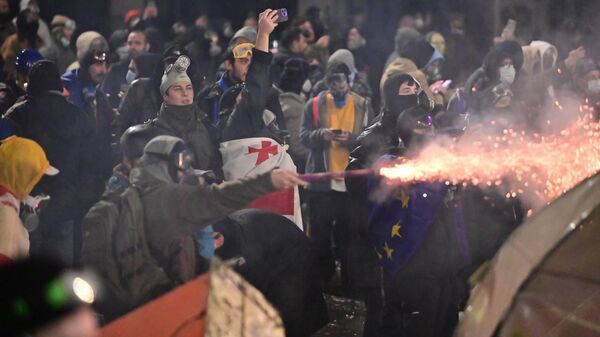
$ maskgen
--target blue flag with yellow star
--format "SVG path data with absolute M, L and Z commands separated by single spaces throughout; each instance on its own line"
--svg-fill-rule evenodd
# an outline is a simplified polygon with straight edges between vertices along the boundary
M 369 235 L 377 251 L 384 270 L 390 274 L 394 274 L 401 270 L 409 262 L 425 239 L 445 198 L 448 188 L 444 183 L 427 183 L 423 182 L 400 187 L 383 202 L 371 204 L 369 215 Z M 369 194 L 377 191 L 380 180 L 372 177 L 369 181 Z

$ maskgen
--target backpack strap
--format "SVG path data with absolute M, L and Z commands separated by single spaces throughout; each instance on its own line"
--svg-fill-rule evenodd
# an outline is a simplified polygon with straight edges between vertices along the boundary
M 318 128 L 319 124 L 319 108 L 318 108 L 320 100 L 320 95 L 318 95 L 314 97 L 312 103 L 312 110 L 313 124 L 315 129 Z

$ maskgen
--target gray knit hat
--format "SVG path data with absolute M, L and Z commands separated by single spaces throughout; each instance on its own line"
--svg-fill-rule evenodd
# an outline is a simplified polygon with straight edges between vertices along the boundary
M 345 64 L 351 72 L 355 71 L 356 69 L 355 64 L 355 60 L 353 54 L 349 50 L 345 49 L 338 49 L 337 51 L 332 54 L 331 55 L 328 60 L 327 64 L 330 65 L 336 63 L 336 62 Z
M 161 95 L 165 96 L 168 89 L 173 85 L 178 82 L 185 81 L 191 83 L 189 76 L 187 74 L 187 70 L 191 63 L 190 58 L 184 55 L 180 55 L 177 59 L 174 64 L 169 66 L 165 71 L 162 77 L 160 87 L 160 91 Z
M 230 41 L 230 45 L 237 44 L 237 39 L 242 38 L 246 40 L 251 43 L 255 43 L 257 38 L 257 31 L 256 29 L 252 27 L 244 26 L 236 32 Z

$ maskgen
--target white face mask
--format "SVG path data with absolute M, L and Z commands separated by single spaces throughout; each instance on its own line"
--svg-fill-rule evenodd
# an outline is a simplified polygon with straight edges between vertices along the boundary
M 424 27 L 424 20 L 421 18 L 417 18 L 415 21 L 415 25 L 417 29 L 420 29 Z
M 60 40 L 62 45 L 65 47 L 68 47 L 70 44 L 70 40 L 65 37 L 62 37 Z
M 587 89 L 590 94 L 600 94 L 600 80 L 589 80 L 587 84 Z
M 516 71 L 513 65 L 506 65 L 499 68 L 500 80 L 503 84 L 509 85 L 513 84 L 515 79 L 516 73 Z
M 348 38 L 347 45 L 348 49 L 354 51 L 352 50 L 356 50 L 366 45 L 366 40 L 362 37 L 358 36 L 360 37 L 352 37 Z
M 128 70 L 127 74 L 126 75 L 126 82 L 130 85 L 137 77 L 137 76 L 132 70 Z

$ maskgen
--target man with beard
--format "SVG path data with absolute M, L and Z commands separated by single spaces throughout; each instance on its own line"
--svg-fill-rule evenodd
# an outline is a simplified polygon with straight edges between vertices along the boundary
M 128 35 L 127 39 L 128 53 L 128 58 L 112 65 L 111 66 L 106 75 L 106 79 L 102 82 L 102 90 L 107 95 L 111 108 L 117 108 L 121 102 L 119 95 L 120 91 L 125 92 L 128 84 L 126 78 L 131 60 L 143 53 L 149 51 L 151 47 L 145 32 L 141 30 L 132 30 Z
M 93 138 L 93 148 L 98 157 L 98 163 L 101 180 L 107 179 L 111 174 L 113 163 L 111 156 L 111 132 L 110 125 L 113 118 L 112 110 L 108 106 L 105 95 L 98 87 L 105 77 L 107 70 L 107 61 L 108 45 L 106 40 L 98 33 L 94 31 L 88 31 L 80 35 L 76 41 L 77 49 L 77 56 L 80 67 L 63 74 L 61 78 L 68 101 L 83 110 L 92 122 L 94 131 Z
M 372 110 L 368 100 L 351 91 L 349 85 L 348 74 L 340 73 L 328 73 L 326 79 L 328 89 L 307 102 L 300 127 L 300 138 L 303 144 L 310 149 L 306 164 L 306 173 L 331 172 L 337 172 L 344 171 L 347 167 L 350 150 L 355 147 L 357 137 L 369 124 L 372 118 Z M 347 270 L 346 261 L 347 237 L 348 227 L 354 215 L 348 208 L 349 196 L 343 179 L 337 179 L 330 181 L 319 181 L 310 184 L 308 189 L 310 194 L 309 206 L 310 212 L 310 238 L 315 248 L 319 267 L 319 277 L 326 285 L 334 274 L 334 254 L 332 254 L 331 240 L 335 222 L 336 245 L 339 250 L 338 257 L 342 263 L 343 272 Z

